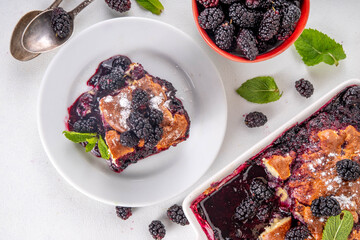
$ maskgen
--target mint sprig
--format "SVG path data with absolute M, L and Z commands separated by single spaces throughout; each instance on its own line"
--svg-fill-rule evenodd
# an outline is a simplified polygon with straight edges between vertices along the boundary
M 100 134 L 98 137 L 97 133 L 82 133 L 70 131 L 63 131 L 63 133 L 67 139 L 71 141 L 76 143 L 87 142 L 85 149 L 86 152 L 90 152 L 96 145 L 97 143 L 102 158 L 106 159 L 107 160 L 110 158 L 109 149 L 105 142 L 101 136 Z
M 336 216 L 332 216 L 327 220 L 323 233 L 322 240 L 347 240 L 350 233 L 351 233 L 353 226 L 353 215 L 348 211 L 342 211 L 342 213 Z
M 339 61 L 345 59 L 346 55 L 341 44 L 338 43 L 327 35 L 317 30 L 313 29 L 305 29 L 299 38 L 295 41 L 295 47 L 297 51 L 301 56 L 304 63 L 309 66 L 313 66 L 323 62 L 327 64 L 332 65 L 339 66 Z
M 239 87 L 236 91 L 240 96 L 244 98 L 248 101 L 250 102 L 262 104 L 271 102 L 279 100 L 282 95 L 273 77 L 267 76 L 263 76 L 259 77 L 256 77 L 249 80 L 248 80 Z
M 157 15 L 160 15 L 164 9 L 164 7 L 160 1 L 158 0 L 136 0 L 139 5 L 153 13 Z

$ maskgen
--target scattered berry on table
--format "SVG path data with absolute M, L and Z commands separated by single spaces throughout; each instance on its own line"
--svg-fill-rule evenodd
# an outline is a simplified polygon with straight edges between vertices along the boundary
M 94 118 L 90 118 L 88 119 L 84 119 L 76 121 L 73 125 L 73 127 L 72 131 L 83 133 L 96 133 L 98 129 L 96 120 Z
M 295 82 L 295 87 L 297 91 L 298 91 L 300 95 L 307 98 L 311 97 L 314 91 L 314 88 L 311 82 L 302 78 L 302 79 L 299 80 Z
M 307 239 L 310 235 L 310 232 L 306 226 L 296 226 L 298 227 L 294 227 L 287 231 L 286 235 L 285 236 L 285 240 L 303 240 Z
M 257 41 L 255 37 L 254 36 L 252 31 L 247 29 L 242 29 L 239 33 L 239 34 L 236 41 L 237 41 L 237 45 L 239 49 L 245 56 L 247 58 L 250 60 L 255 60 L 257 55 L 259 54 L 259 51 L 257 47 Z
M 59 7 L 53 9 L 51 19 L 52 28 L 56 34 L 56 36 L 62 39 L 65 38 L 69 35 L 70 31 L 70 26 L 71 18 L 69 14 L 63 8 Z
M 281 17 L 278 11 L 274 9 L 270 9 L 263 15 L 263 19 L 261 21 L 258 33 L 259 40 L 260 39 L 264 41 L 267 41 L 271 39 L 278 33 L 280 26 Z
M 250 187 L 250 191 L 253 197 L 259 201 L 265 201 L 273 197 L 274 196 L 274 192 L 270 189 L 264 181 L 260 179 L 255 179 L 251 182 Z
M 168 217 L 171 221 L 181 225 L 184 226 L 189 224 L 189 222 L 185 215 L 183 211 L 182 207 L 176 204 L 172 206 L 167 210 L 167 215 Z
M 155 240 L 159 240 L 163 239 L 166 233 L 166 231 L 165 227 L 162 222 L 158 220 L 153 220 L 149 226 L 149 231 L 151 235 Z
M 219 26 L 217 28 L 215 31 L 215 44 L 220 48 L 224 50 L 231 48 L 234 39 L 235 27 L 230 22 L 226 21 Z
M 206 8 L 212 7 L 216 7 L 218 5 L 219 1 L 220 0 L 196 0 Z
M 311 206 L 311 210 L 312 214 L 316 217 L 327 216 L 336 216 L 341 213 L 341 210 L 339 202 L 334 198 L 330 196 L 326 196 L 328 197 L 320 197 L 312 201 Z
M 267 121 L 267 117 L 263 113 L 255 111 L 246 115 L 245 119 L 245 123 L 247 127 L 251 128 L 263 126 Z
M 120 143 L 124 146 L 132 148 L 133 147 L 137 146 L 139 142 L 139 138 L 136 136 L 134 132 L 130 131 L 127 131 L 120 134 Z
M 223 12 L 223 11 L 218 8 L 206 8 L 206 9 L 202 11 L 198 17 L 199 24 L 201 28 L 206 29 L 214 29 L 224 21 L 225 16 Z
M 131 1 L 129 0 L 105 0 L 105 1 L 110 8 L 115 10 L 119 12 L 125 12 L 129 10 L 130 10 L 131 6 Z
M 234 215 L 234 218 L 238 220 L 243 221 L 251 219 L 256 215 L 257 210 L 259 206 L 259 202 L 251 198 L 245 198 L 236 209 L 236 211 Z
M 143 139 L 149 137 L 153 130 L 151 124 L 150 124 L 148 119 L 144 118 L 144 117 L 141 113 L 134 111 L 132 112 L 131 112 L 129 117 L 127 120 L 128 124 L 130 127 L 130 128 L 135 134 L 138 138 Z
M 346 104 L 351 105 L 360 105 L 360 86 L 355 86 L 346 91 L 346 92 L 343 97 L 343 100 Z
M 336 169 L 337 173 L 343 180 L 348 181 L 352 181 L 357 180 L 360 176 L 360 167 L 359 163 L 356 162 L 349 159 L 345 159 L 341 160 L 336 163 Z
M 116 206 L 116 213 L 118 217 L 124 220 L 127 220 L 132 214 L 132 208 L 130 207 L 126 207 Z
M 136 109 L 141 108 L 145 108 L 149 103 L 149 94 L 144 90 L 137 88 L 132 93 L 132 101 L 131 103 L 133 108 Z
M 235 3 L 230 6 L 229 11 L 229 15 L 230 19 L 232 19 L 233 23 L 239 26 L 240 27 L 249 28 L 256 27 L 260 22 L 262 18 L 262 13 L 256 10 L 249 9 L 244 6 L 243 4 L 239 3 Z

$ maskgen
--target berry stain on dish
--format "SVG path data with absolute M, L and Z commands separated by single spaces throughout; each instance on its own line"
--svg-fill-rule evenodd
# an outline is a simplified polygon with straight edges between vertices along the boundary
M 302 122 L 295 125 L 283 133 L 267 147 L 241 165 L 229 175 L 221 180 L 214 183 L 193 201 L 190 207 L 209 240 L 238 240 L 242 239 L 253 240 L 279 240 L 310 239 L 321 240 L 328 220 L 334 216 L 340 216 L 344 211 L 353 216 L 354 223 L 348 239 L 360 239 L 360 225 L 358 215 L 360 204 L 360 86 L 353 85 L 343 90 L 316 112 Z M 309 93 L 309 88 L 304 87 L 305 91 Z
M 243 1 L 237 0 L 197 0 L 197 7 L 199 12 L 198 21 L 200 27 L 205 30 L 210 38 L 220 49 L 232 54 L 252 60 L 255 60 L 257 56 L 269 52 L 280 45 L 291 36 L 295 29 L 300 18 L 302 1 L 300 0 L 247 0 Z
M 111 169 L 117 172 L 121 172 L 130 165 L 151 155 L 159 153 L 186 140 L 189 136 L 190 126 L 190 119 L 181 101 L 176 96 L 176 90 L 171 83 L 163 79 L 150 75 L 139 63 L 133 63 L 127 56 L 117 55 L 100 63 L 94 75 L 86 82 L 92 89 L 80 95 L 68 109 L 68 119 L 65 127 L 72 133 L 91 133 L 99 136 L 99 142 L 85 141 L 80 143 L 89 151 L 97 157 L 104 157 L 102 151 L 106 151 L 109 156 L 109 162 Z M 102 150 L 104 144 L 100 144 L 104 138 L 106 150 Z M 93 144 L 92 148 L 87 148 L 88 144 Z

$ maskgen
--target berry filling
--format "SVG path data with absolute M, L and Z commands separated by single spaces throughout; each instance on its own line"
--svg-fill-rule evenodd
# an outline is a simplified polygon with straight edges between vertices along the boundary
M 189 135 L 190 121 L 187 113 L 180 100 L 175 97 L 176 90 L 170 82 L 150 75 L 143 68 L 140 64 L 134 63 L 127 57 L 119 55 L 106 60 L 101 63 L 93 76 L 86 83 L 93 88 L 82 94 L 68 109 L 69 117 L 66 125 L 68 130 L 83 133 L 96 133 L 104 139 L 109 149 L 110 157 L 110 167 L 117 172 L 121 172 L 130 164 L 149 156 L 165 150 L 187 139 Z M 96 146 L 90 151 L 96 156 L 102 156 Z M 86 147 L 86 142 L 81 144 Z
M 234 240 L 243 239 L 299 239 L 304 240 L 309 238 L 320 240 L 326 222 L 329 217 L 339 215 L 344 209 L 354 215 L 354 227 L 349 239 L 357 239 L 360 234 L 360 225 L 357 212 L 360 207 L 360 116 L 360 86 L 352 86 L 342 91 L 318 111 L 303 122 L 294 126 L 282 134 L 270 145 L 239 167 L 230 175 L 218 182 L 214 183 L 192 203 L 191 208 L 209 239 L 214 240 L 230 239 Z

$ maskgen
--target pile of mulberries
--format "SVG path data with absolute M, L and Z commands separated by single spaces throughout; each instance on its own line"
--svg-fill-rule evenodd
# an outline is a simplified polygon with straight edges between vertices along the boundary
M 237 0 L 197 0 L 197 4 L 199 12 L 198 21 L 201 28 L 205 29 L 209 36 L 219 48 L 227 51 L 233 54 L 245 57 L 250 60 L 255 60 L 258 55 L 269 51 L 291 36 L 296 27 L 301 15 L 301 0 L 247 0 L 243 1 Z

